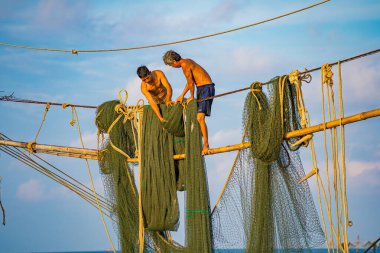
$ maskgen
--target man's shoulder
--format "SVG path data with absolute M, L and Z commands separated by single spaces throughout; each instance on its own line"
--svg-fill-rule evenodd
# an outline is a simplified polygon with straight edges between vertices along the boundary
M 183 59 L 183 62 L 186 64 L 191 64 L 195 63 L 194 60 L 193 60 L 189 58 L 185 58 L 187 59 Z
M 151 72 L 157 75 L 163 75 L 163 71 L 161 70 L 155 70 L 151 71 Z
M 191 59 L 183 59 L 183 63 L 182 67 L 187 68 L 192 68 L 196 63 Z

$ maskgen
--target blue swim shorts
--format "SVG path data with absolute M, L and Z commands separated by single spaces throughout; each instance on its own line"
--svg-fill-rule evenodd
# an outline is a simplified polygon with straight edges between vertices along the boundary
M 208 97 L 215 96 L 215 87 L 214 83 L 205 85 L 199 86 L 197 86 L 197 100 L 203 99 Z M 200 102 L 197 102 L 198 113 L 203 113 L 207 116 L 210 116 L 211 114 L 211 108 L 213 100 L 214 99 L 211 99 Z

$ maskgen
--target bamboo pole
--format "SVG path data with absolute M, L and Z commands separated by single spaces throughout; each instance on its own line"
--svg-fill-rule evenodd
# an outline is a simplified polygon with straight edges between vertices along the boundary
M 35 144 L 33 146 L 37 153 L 40 153 L 40 151 L 47 151 L 62 152 L 78 154 L 96 156 L 98 156 L 98 150 L 94 149 L 77 148 L 75 147 L 60 146 L 41 144 Z M 9 140 L 0 139 L 0 145 L 15 146 L 13 147 L 27 148 L 28 143 L 26 142 L 20 142 Z
M 349 116 L 344 118 L 320 124 L 306 128 L 286 133 L 284 136 L 284 139 L 288 139 L 302 136 L 313 133 L 319 132 L 323 130 L 364 120 L 369 118 L 376 117 L 380 116 L 380 108 L 372 110 Z M 99 151 L 94 149 L 86 149 L 70 147 L 57 146 L 40 144 L 35 144 L 35 151 L 38 153 L 45 153 L 57 155 L 73 157 L 80 158 L 86 158 L 90 159 L 97 160 Z M 221 153 L 239 150 L 251 147 L 251 142 L 246 142 L 217 148 L 210 149 L 207 155 L 211 155 Z M 27 142 L 21 142 L 4 140 L 0 140 L 0 145 L 5 145 L 18 147 L 23 148 L 27 148 Z M 185 159 L 185 154 L 178 154 L 173 156 L 174 161 L 175 160 Z M 126 160 L 129 162 L 139 162 L 138 158 L 131 158 Z

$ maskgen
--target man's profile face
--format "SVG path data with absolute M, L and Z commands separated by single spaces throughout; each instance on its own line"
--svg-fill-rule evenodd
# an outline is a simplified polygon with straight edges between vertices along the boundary
M 176 68 L 180 68 L 181 66 L 179 62 L 178 61 L 174 61 L 168 65 L 171 65 L 169 66 Z
M 150 73 L 146 76 L 141 78 L 142 81 L 146 83 L 148 83 L 152 81 L 152 74 Z

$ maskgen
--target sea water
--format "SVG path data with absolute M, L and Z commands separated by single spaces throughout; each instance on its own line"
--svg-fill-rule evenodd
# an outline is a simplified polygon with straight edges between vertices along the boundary
M 68 252 L 30 252 L 33 253 L 109 253 L 113 251 L 70 251 Z M 215 253 L 245 253 L 245 251 L 241 249 L 219 249 L 215 250 Z M 328 253 L 328 250 L 326 249 L 312 249 L 312 253 Z M 351 249 L 350 248 L 349 253 L 363 253 L 365 249 Z M 372 253 L 374 252 L 372 249 L 367 253 Z M 277 253 L 281 253 L 283 251 L 279 250 L 278 249 Z M 121 251 L 116 251 L 119 253 L 121 253 Z M 376 251 L 376 252 L 380 253 L 380 251 Z

